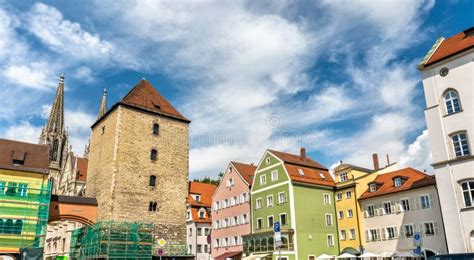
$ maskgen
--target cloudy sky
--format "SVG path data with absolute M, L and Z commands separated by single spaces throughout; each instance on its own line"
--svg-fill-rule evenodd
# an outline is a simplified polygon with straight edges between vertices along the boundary
M 329 167 L 340 160 L 371 168 L 371 154 L 377 151 L 383 159 L 386 154 L 403 165 L 430 170 L 431 157 L 423 111 L 425 104 L 420 78 L 416 65 L 439 36 L 451 36 L 473 25 L 473 1 L 334 1 L 128 1 L 107 0 L 87 1 L 0 1 L 0 137 L 37 142 L 41 128 L 47 118 L 60 73 L 66 76 L 66 121 L 73 150 L 81 155 L 98 110 L 102 89 L 107 87 L 109 107 L 120 99 L 144 76 L 180 111 L 191 120 L 190 177 L 215 176 L 226 167 L 227 161 L 258 162 L 266 147 L 297 153 L 304 145 L 311 157 Z

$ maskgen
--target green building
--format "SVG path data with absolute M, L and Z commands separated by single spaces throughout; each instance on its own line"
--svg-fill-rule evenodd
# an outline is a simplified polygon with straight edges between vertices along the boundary
M 270 150 L 265 152 L 256 170 L 251 191 L 252 221 L 252 233 L 244 238 L 244 253 L 249 258 L 279 259 L 281 253 L 281 259 L 290 260 L 307 259 L 312 260 L 322 254 L 336 255 L 339 253 L 336 221 L 335 216 L 335 207 L 332 199 L 334 195 L 333 189 L 335 184 L 326 167 L 311 159 L 306 157 L 306 150 L 302 147 L 300 155 L 296 155 Z M 281 229 L 282 244 L 280 248 L 275 247 L 273 224 L 280 221 Z
M 4 139 L 0 139 L 0 260 L 4 255 L 14 256 L 18 256 L 21 250 L 40 250 L 43 245 L 48 218 L 51 186 L 48 180 L 49 167 L 48 150 L 48 146 L 14 141 Z

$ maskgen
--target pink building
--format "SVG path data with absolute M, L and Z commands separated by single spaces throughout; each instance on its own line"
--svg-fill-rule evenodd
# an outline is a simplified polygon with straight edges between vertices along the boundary
M 252 165 L 234 162 L 230 162 L 223 176 L 221 181 L 212 198 L 212 231 L 211 235 L 212 239 L 212 256 L 215 260 L 240 259 L 242 254 L 243 244 L 242 236 L 251 233 L 250 198 L 250 189 L 256 166 Z

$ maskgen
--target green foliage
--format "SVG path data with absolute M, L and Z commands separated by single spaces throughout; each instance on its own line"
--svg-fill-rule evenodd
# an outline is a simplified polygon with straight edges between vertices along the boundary
M 222 176 L 223 176 L 223 173 L 220 173 L 218 176 L 220 177 L 216 180 L 217 179 L 211 179 L 211 178 L 207 176 L 201 179 L 198 179 L 196 178 L 192 181 L 197 182 L 209 184 L 218 185 Z

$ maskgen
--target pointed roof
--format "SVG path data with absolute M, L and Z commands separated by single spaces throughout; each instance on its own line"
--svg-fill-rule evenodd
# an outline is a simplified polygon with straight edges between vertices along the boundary
M 254 174 L 256 170 L 257 166 L 256 166 L 252 164 L 238 163 L 240 162 L 231 161 L 232 164 L 245 181 L 250 185 L 252 185 L 253 177 Z
M 328 168 L 308 157 L 303 157 L 300 155 L 296 155 L 278 151 L 268 149 L 269 153 L 270 152 L 286 163 L 304 166 L 317 168 L 325 170 Z
M 189 190 L 188 203 L 192 205 L 192 206 L 196 206 L 211 207 L 212 201 L 212 196 L 215 191 L 217 188 L 217 186 L 212 184 L 203 183 L 199 182 L 191 181 L 189 183 Z M 191 195 L 192 194 L 200 195 L 200 201 L 198 202 L 193 199 Z
M 65 133 L 64 120 L 64 76 L 61 74 L 60 78 L 55 98 L 52 105 L 49 117 L 47 123 L 43 129 L 41 140 L 44 141 L 47 133 L 54 133 L 61 134 Z
M 143 79 L 121 100 L 121 103 L 151 111 L 170 116 L 180 119 L 190 121 L 180 113 L 162 96 L 160 94 L 149 82 Z
M 101 118 L 106 112 L 107 108 L 106 100 L 107 94 L 107 92 L 106 88 L 104 88 L 99 111 L 97 119 Z

